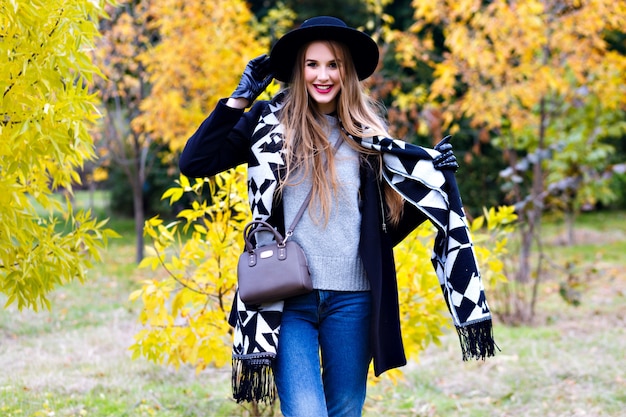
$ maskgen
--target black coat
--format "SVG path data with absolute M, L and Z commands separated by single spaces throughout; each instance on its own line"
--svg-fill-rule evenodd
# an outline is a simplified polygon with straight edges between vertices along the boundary
M 401 336 L 397 284 L 393 251 L 393 247 L 425 220 L 425 216 L 412 205 L 405 204 L 403 217 L 397 227 L 388 224 L 385 231 L 382 226 L 381 199 L 382 185 L 377 174 L 371 167 L 377 164 L 362 164 L 360 171 L 360 179 L 361 213 L 362 217 L 359 250 L 370 285 L 372 296 L 372 312 L 371 335 L 375 375 L 380 375 L 384 371 L 407 364 Z M 246 162 L 250 156 L 250 141 L 258 120 L 267 103 L 266 101 L 257 101 L 248 112 L 226 106 L 224 98 L 188 141 L 180 157 L 180 169 L 182 174 L 190 178 L 211 176 Z M 269 222 L 284 233 L 284 217 L 282 201 L 275 201 Z

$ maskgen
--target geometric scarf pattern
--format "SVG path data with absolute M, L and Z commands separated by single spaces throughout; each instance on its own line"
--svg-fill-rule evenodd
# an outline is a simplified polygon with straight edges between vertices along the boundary
M 380 152 L 383 156 L 383 174 L 385 181 L 408 201 L 425 214 L 437 229 L 432 259 L 435 270 L 455 326 L 462 327 L 489 320 L 491 317 L 477 263 L 473 245 L 454 175 L 451 171 L 434 169 L 432 160 L 439 155 L 437 151 L 390 138 L 375 136 L 367 139 L 351 138 L 364 147 Z
M 275 398 L 275 389 L 273 375 L 273 366 L 277 351 L 283 305 L 283 301 L 253 306 L 246 305 L 236 293 L 234 308 L 235 314 L 231 318 L 231 323 L 234 327 L 232 380 L 233 398 L 238 402 L 255 400 L 271 403 Z M 284 171 L 285 163 L 283 157 L 283 139 L 282 128 L 276 114 L 281 107 L 282 92 L 267 106 L 256 125 L 251 141 L 251 149 L 248 166 L 248 185 L 249 201 L 253 219 L 267 221 L 271 213 L 273 200 L 279 179 Z
M 495 355 L 496 346 L 493 336 L 492 321 L 470 233 L 455 177 L 452 171 L 435 169 L 432 160 L 439 155 L 438 151 L 422 147 L 399 140 L 377 136 L 358 138 L 348 135 L 363 147 L 381 152 L 383 160 L 383 177 L 388 184 L 425 215 L 437 229 L 432 257 L 432 261 L 447 306 L 460 341 L 463 361 L 471 358 L 482 359 Z
M 440 154 L 437 150 L 420 147 L 400 140 L 377 136 L 361 138 L 348 136 L 364 147 L 381 153 L 383 160 L 383 176 L 386 182 L 425 215 L 437 229 L 432 259 L 442 292 L 460 340 L 463 359 L 493 357 L 496 346 L 493 339 L 491 315 L 486 299 L 466 218 L 453 171 L 434 169 L 433 159 Z M 279 302 L 258 306 L 246 306 L 237 295 L 235 303 L 233 361 L 233 396 L 238 401 L 273 401 L 275 393 L 272 371 L 278 345 L 283 302 Z M 283 97 L 282 92 L 272 100 L 261 115 L 251 139 L 251 152 L 248 167 L 248 190 L 253 220 L 267 220 L 271 214 L 276 188 L 284 173 L 283 132 L 278 116 Z
M 283 301 L 254 306 L 248 306 L 242 302 L 237 291 L 234 307 L 235 311 L 234 336 L 232 358 L 232 380 L 233 398 L 240 402 L 262 401 L 270 403 L 275 400 L 275 390 L 273 374 L 273 367 L 278 345 L 278 339 L 283 306 Z

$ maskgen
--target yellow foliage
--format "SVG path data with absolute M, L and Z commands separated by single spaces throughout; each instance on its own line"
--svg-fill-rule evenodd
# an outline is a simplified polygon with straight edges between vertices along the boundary
M 430 23 L 443 26 L 447 51 L 443 56 L 428 60 L 434 69 L 435 80 L 432 87 L 430 102 L 443 103 L 442 107 L 455 113 L 444 129 L 462 116 L 470 117 L 475 125 L 492 129 L 501 127 L 504 120 L 513 132 L 538 125 L 534 112 L 542 97 L 568 97 L 581 86 L 602 99 L 607 110 L 626 105 L 626 84 L 622 81 L 626 70 L 626 57 L 607 49 L 603 36 L 606 31 L 623 29 L 626 25 L 626 6 L 623 1 L 599 0 L 572 3 L 568 2 L 531 0 L 516 2 L 498 0 L 487 3 L 475 0 L 436 2 L 428 0 L 413 1 L 416 23 L 412 29 L 417 32 Z M 459 101 L 458 88 L 462 85 L 465 92 Z M 398 34 L 400 38 L 412 35 Z
M 107 180 L 108 178 L 108 172 L 105 168 L 101 167 L 96 167 L 93 172 L 93 181 L 96 182 L 103 182 Z
M 281 26 L 276 24 L 278 18 L 289 16 L 289 10 L 274 10 L 267 17 L 266 26 L 258 25 L 244 0 L 121 0 L 118 8 L 110 8 L 111 20 L 101 21 L 103 35 L 94 54 L 94 58 L 102 68 L 104 76 L 98 79 L 98 91 L 104 104 L 103 109 L 106 119 L 101 130 L 100 146 L 106 149 L 111 161 L 133 161 L 140 168 L 127 170 L 131 183 L 142 184 L 152 165 L 145 156 L 157 150 L 164 163 L 174 167 L 176 155 L 187 139 L 215 105 L 218 99 L 231 95 L 248 60 L 269 50 L 269 38 L 259 31 L 274 31 L 280 36 Z M 182 196 L 180 192 L 173 190 L 165 197 L 173 201 Z M 267 90 L 275 92 L 279 86 L 273 85 Z M 290 20 L 286 18 L 282 24 L 289 24 Z
M 166 225 L 157 217 L 147 220 L 143 232 L 153 240 L 153 252 L 141 262 L 140 267 L 165 270 L 165 277 L 144 281 L 141 289 L 134 291 L 129 298 L 143 303 L 139 319 L 146 328 L 135 336 L 135 342 L 131 347 L 134 357 L 143 356 L 156 362 L 179 366 L 184 363 L 193 365 L 198 372 L 210 365 L 220 367 L 230 362 L 230 329 L 226 319 L 231 307 L 236 281 L 236 264 L 242 249 L 242 228 L 249 214 L 244 166 L 209 179 L 197 179 L 192 183 L 183 176 L 165 194 L 171 198 L 187 193 L 199 198 L 205 187 L 209 188 L 214 203 L 210 205 L 205 201 L 194 200 L 192 208 L 181 211 L 178 216 L 180 220 Z
M 269 40 L 261 38 L 255 28 L 252 14 L 244 0 L 161 0 L 150 2 L 147 13 L 151 16 L 151 27 L 159 32 L 162 41 L 141 55 L 140 60 L 150 73 L 151 93 L 141 104 L 142 114 L 132 122 L 134 129 L 151 134 L 169 145 L 173 152 L 180 150 L 185 142 L 220 98 L 229 96 L 236 85 L 243 70 L 249 60 L 269 50 Z
M 88 88 L 98 70 L 92 63 L 88 52 L 98 34 L 97 21 L 103 10 L 104 1 L 73 0 L 34 0 L 15 2 L 2 1 L 0 6 L 0 129 L 0 293 L 7 296 L 6 306 L 16 303 L 19 309 L 49 307 L 48 294 L 55 288 L 74 279 L 83 280 L 94 261 L 98 261 L 108 238 L 115 236 L 114 232 L 104 228 L 105 222 L 94 219 L 89 211 L 74 211 L 69 199 L 64 206 L 54 193 L 64 189 L 71 196 L 73 184 L 80 183 L 79 171 L 85 162 L 94 158 L 93 141 L 88 130 L 98 118 L 97 101 Z

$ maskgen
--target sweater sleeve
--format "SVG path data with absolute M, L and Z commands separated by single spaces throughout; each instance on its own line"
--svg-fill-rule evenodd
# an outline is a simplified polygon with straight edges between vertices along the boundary
M 203 122 L 196 131 L 188 140 L 180 156 L 179 167 L 182 174 L 191 178 L 197 178 L 211 176 L 248 161 L 250 142 L 251 137 L 266 101 L 257 101 L 247 113 L 242 109 L 231 108 L 226 105 L 226 99 L 221 99 L 214 110 Z
M 398 245 L 407 236 L 427 219 L 427 217 L 413 205 L 405 201 L 403 210 L 403 214 L 398 225 L 389 225 L 389 233 L 393 246 Z

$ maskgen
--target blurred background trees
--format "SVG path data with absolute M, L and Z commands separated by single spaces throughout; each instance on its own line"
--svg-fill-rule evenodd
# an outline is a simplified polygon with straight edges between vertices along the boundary
M 308 17 L 331 13 L 377 37 L 382 53 L 380 70 L 367 82 L 373 95 L 385 104 L 392 134 L 421 145 L 431 146 L 447 134 L 452 134 L 456 154 L 463 160 L 461 188 L 469 216 L 481 215 L 483 205 L 513 204 L 526 209 L 524 223 L 534 230 L 533 222 L 545 208 L 572 217 L 581 210 L 624 207 L 623 96 L 624 35 L 621 31 L 624 13 L 622 2 L 588 2 L 526 1 L 513 3 L 468 1 L 440 5 L 404 0 L 351 0 L 339 3 L 303 1 L 208 2 L 134 1 L 110 9 L 111 19 L 102 21 L 103 35 L 98 52 L 108 81 L 97 88 L 105 98 L 106 133 L 102 137 L 119 136 L 134 146 L 103 146 L 103 164 L 122 151 L 133 153 L 110 165 L 113 180 L 106 185 L 114 190 L 112 205 L 125 214 L 132 207 L 140 231 L 143 216 L 159 213 L 173 217 L 181 207 L 170 208 L 158 202 L 161 194 L 177 175 L 176 160 L 182 145 L 219 98 L 229 95 L 248 59 L 269 50 L 275 38 Z M 121 182 L 115 170 L 122 170 L 128 179 Z M 137 259 L 141 259 L 142 242 L 138 240 Z M 524 239 L 527 247 L 534 232 Z M 520 279 L 527 280 L 528 267 Z M 293 13 L 286 20 L 281 13 Z
M 614 49 L 607 39 L 607 34 L 621 30 L 626 24 L 626 3 L 610 1 L 580 2 L 547 1 L 493 2 L 485 4 L 479 1 L 468 0 L 448 3 L 415 2 L 416 22 L 411 31 L 423 32 L 429 40 L 428 25 L 439 25 L 443 31 L 445 48 L 443 55 L 430 57 L 429 63 L 434 70 L 434 79 L 429 92 L 429 103 L 438 103 L 446 126 L 452 132 L 460 130 L 459 120 L 467 120 L 471 128 L 486 135 L 484 139 L 501 151 L 508 168 L 499 172 L 504 200 L 514 204 L 519 217 L 520 244 L 518 261 L 512 278 L 519 284 L 517 296 L 528 302 L 514 302 L 512 312 L 514 320 L 527 321 L 533 317 L 533 288 L 539 281 L 543 258 L 540 252 L 535 265 L 531 267 L 533 247 L 542 250 L 541 221 L 546 211 L 561 212 L 571 220 L 582 208 L 592 208 L 615 201 L 617 196 L 608 186 L 610 179 L 621 170 L 610 157 L 615 149 L 605 140 L 614 135 L 623 136 L 626 126 L 624 121 L 626 57 Z M 534 285 L 526 286 L 534 278 Z

